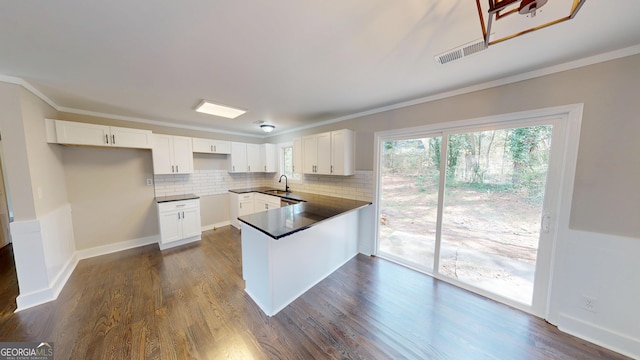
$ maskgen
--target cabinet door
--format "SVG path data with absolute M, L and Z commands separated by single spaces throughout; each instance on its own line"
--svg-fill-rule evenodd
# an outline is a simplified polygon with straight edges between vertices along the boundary
M 271 197 L 274 199 L 270 199 L 267 203 L 267 210 L 276 209 L 276 208 L 280 208 L 281 206 L 280 198 L 276 197 Z
M 293 141 L 292 152 L 293 150 L 293 173 L 298 173 L 302 172 L 303 166 L 303 155 L 302 142 L 301 138 L 295 138 Z
M 213 140 L 212 139 L 211 144 L 213 147 L 213 153 L 222 154 L 230 154 L 231 150 L 231 143 L 228 141 L 217 140 Z
M 213 153 L 213 146 L 212 141 L 208 139 L 194 138 L 192 139 L 193 151 L 195 153 Z
M 187 137 L 173 136 L 172 139 L 173 161 L 173 165 L 175 165 L 175 173 L 180 174 L 187 174 L 193 172 L 193 154 L 191 138 Z
M 148 149 L 152 148 L 152 132 L 147 130 L 117 127 L 110 127 L 111 137 L 111 145 L 114 146 L 128 148 L 137 148 Z
M 256 213 L 266 211 L 269 209 L 268 206 L 268 202 L 260 198 L 256 198 L 254 202 L 254 212 Z
M 161 237 L 161 242 L 166 243 L 182 239 L 181 232 L 181 211 L 173 211 L 169 212 L 163 212 L 159 214 L 160 229 Z
M 230 221 L 231 225 L 237 228 L 240 228 L 239 222 L 238 222 L 237 218 L 239 215 L 239 195 L 235 193 L 231 192 L 229 194 L 229 209 Z
M 90 124 L 73 122 L 56 120 L 55 125 L 57 138 L 57 142 L 62 144 L 88 145 L 93 146 L 111 146 L 110 131 L 108 126 Z
M 317 162 L 316 173 L 321 174 L 331 174 L 331 133 L 323 133 L 317 135 Z
M 302 138 L 303 158 L 303 172 L 307 174 L 311 174 L 315 173 L 317 162 L 317 157 L 318 145 L 317 136 L 313 135 L 314 136 L 306 136 Z
M 247 168 L 249 172 L 263 172 L 263 166 L 260 151 L 260 144 L 246 144 L 247 152 Z
M 172 137 L 168 135 L 153 134 L 152 139 L 152 153 L 154 174 L 171 174 L 175 173 L 175 166 L 173 166 L 172 151 Z
M 277 146 L 274 144 L 267 144 L 261 144 L 261 152 L 263 171 L 269 173 L 278 172 L 277 157 Z
M 248 163 L 247 162 L 247 148 L 245 143 L 231 142 L 231 153 L 229 159 L 229 173 L 242 173 L 247 172 Z
M 353 175 L 355 172 L 354 133 L 350 130 L 339 130 L 331 133 L 331 173 L 335 175 Z
M 201 223 L 199 207 L 195 208 L 190 208 L 186 209 L 181 212 L 182 230 L 182 238 L 186 238 L 194 236 L 201 234 Z
M 239 203 L 238 217 L 245 215 L 251 214 L 255 212 L 254 207 L 254 200 L 252 199 L 250 200 L 241 200 Z

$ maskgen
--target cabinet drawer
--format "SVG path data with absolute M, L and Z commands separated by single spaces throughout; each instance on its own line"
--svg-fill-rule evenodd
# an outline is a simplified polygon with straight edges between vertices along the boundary
M 166 202 L 158 204 L 158 212 L 172 211 L 188 209 L 194 208 L 199 206 L 199 199 L 194 199 L 192 200 L 186 200 Z
M 239 201 L 253 200 L 254 198 L 254 193 L 250 193 L 246 194 L 239 194 L 238 199 L 239 197 Z

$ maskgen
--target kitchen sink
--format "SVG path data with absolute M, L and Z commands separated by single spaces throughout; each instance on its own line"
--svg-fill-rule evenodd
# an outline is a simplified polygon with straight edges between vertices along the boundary
M 275 194 L 279 195 L 292 193 L 284 190 L 266 190 L 265 193 Z

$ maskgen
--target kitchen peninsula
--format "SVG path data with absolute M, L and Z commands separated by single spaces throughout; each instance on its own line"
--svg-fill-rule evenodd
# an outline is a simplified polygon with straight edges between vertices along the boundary
M 293 199 L 301 202 L 297 204 L 251 214 L 239 217 L 242 231 L 242 259 L 245 290 L 262 310 L 269 316 L 273 316 L 309 289 L 332 273 L 358 253 L 358 242 L 361 230 L 360 212 L 369 206 L 370 202 L 304 193 L 294 192 L 288 193 L 274 194 L 279 197 Z M 263 193 L 273 195 L 269 188 L 230 190 L 236 193 Z

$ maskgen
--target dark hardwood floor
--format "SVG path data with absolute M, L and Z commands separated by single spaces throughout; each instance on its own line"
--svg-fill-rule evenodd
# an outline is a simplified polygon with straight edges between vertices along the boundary
M 15 273 L 4 268 L 0 284 L 2 307 L 0 322 L 0 341 L 53 341 L 56 359 L 325 359 L 331 358 L 348 359 L 621 359 L 625 357 L 561 332 L 542 320 L 381 259 L 359 255 L 272 318 L 267 318 L 243 291 L 239 232 L 230 226 L 205 232 L 201 243 L 163 252 L 153 245 L 81 261 L 56 301 L 16 313 L 6 310 L 11 300 L 6 294 L 7 284 L 15 281 Z

